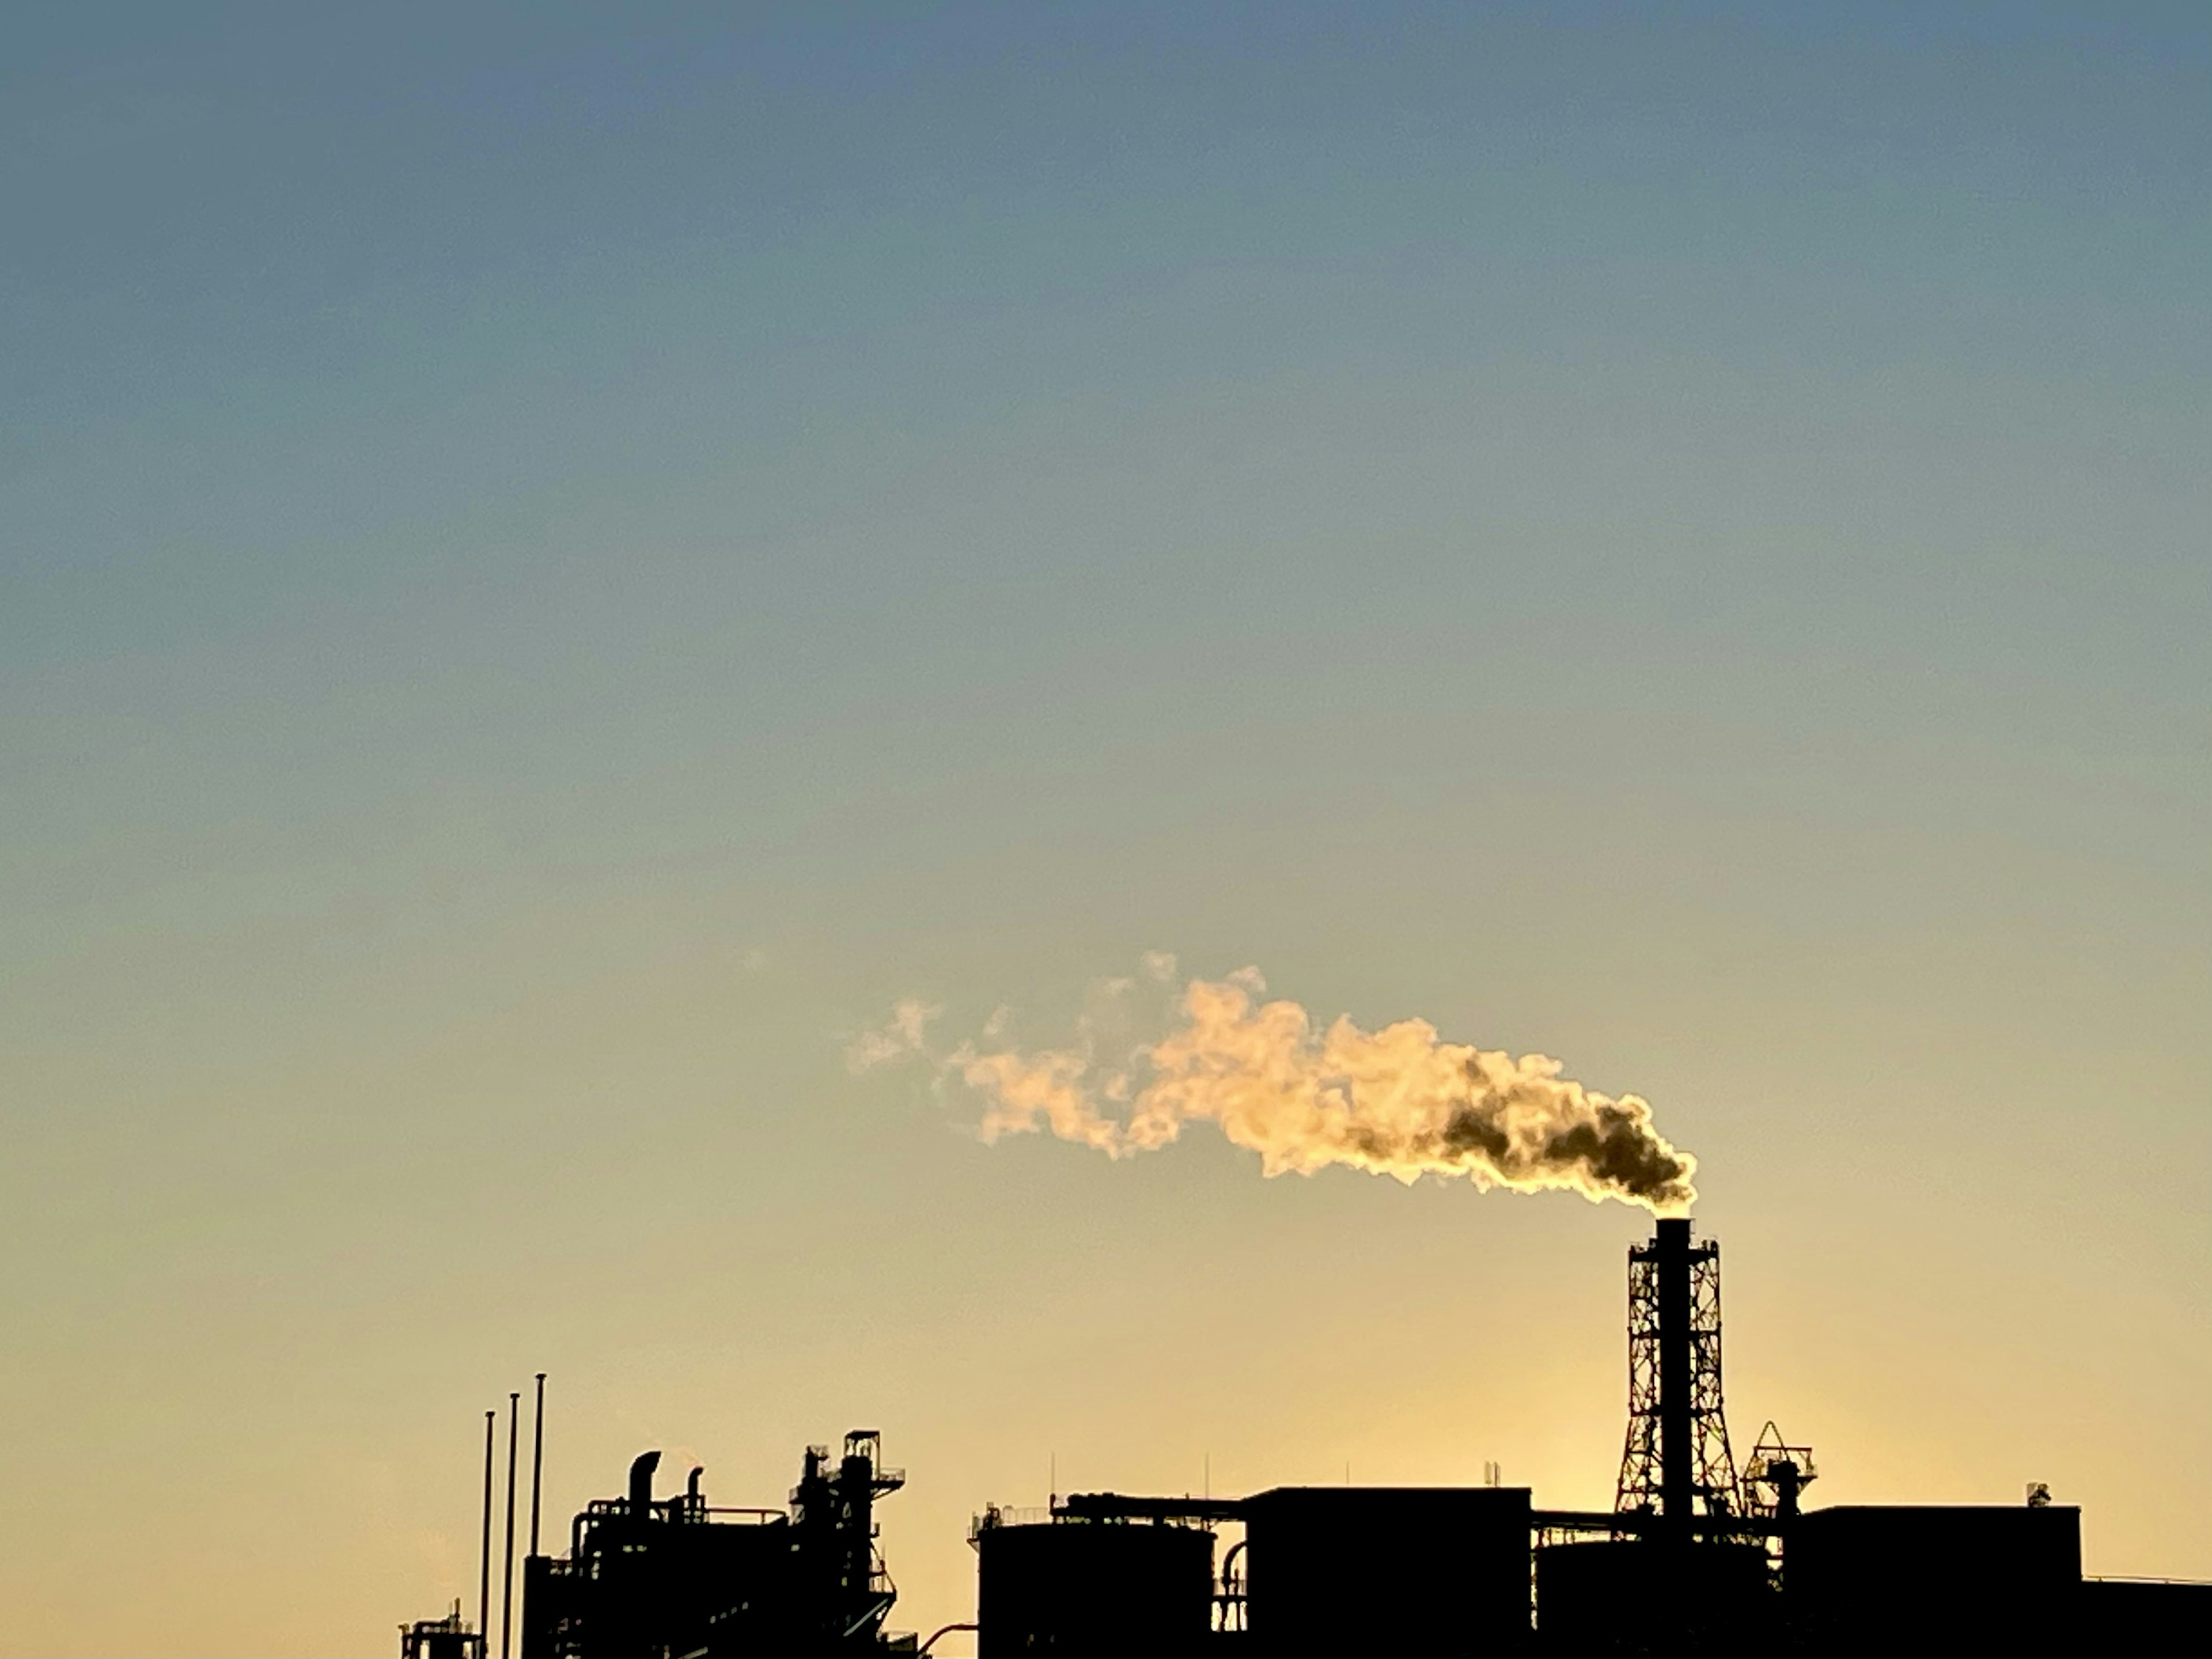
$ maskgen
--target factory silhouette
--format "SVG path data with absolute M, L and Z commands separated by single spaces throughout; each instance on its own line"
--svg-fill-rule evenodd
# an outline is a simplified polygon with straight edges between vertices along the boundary
M 875 1504 L 903 1485 L 872 1429 L 848 1433 L 840 1451 L 810 1446 L 786 1505 L 735 1509 L 708 1504 L 695 1468 L 681 1492 L 656 1498 L 657 1450 L 635 1460 L 623 1495 L 594 1500 L 572 1521 L 563 1555 L 540 1552 L 544 1376 L 538 1377 L 526 1548 L 514 1607 L 520 1395 L 509 1395 L 501 1585 L 494 1599 L 495 1420 L 487 1413 L 478 1609 L 401 1627 L 401 1659 L 812 1659 L 926 1654 L 951 1632 L 973 1632 L 980 1659 L 1049 1654 L 1072 1659 L 1242 1659 L 1373 1655 L 1381 1659 L 1625 1659 L 1628 1656 L 1754 1656 L 2169 1655 L 2212 1652 L 2212 1583 L 2083 1577 L 2080 1511 L 2034 1485 L 2009 1505 L 1810 1505 L 1814 1456 L 1768 1425 L 1739 1463 L 1731 1447 L 1723 1401 L 1718 1245 L 1664 1218 L 1629 1255 L 1629 1416 L 1613 1508 L 1593 1512 L 1540 1509 L 1525 1487 L 1454 1487 L 1285 1486 L 1234 1498 L 1079 1492 L 1032 1512 L 987 1505 L 969 1528 L 978 1569 L 975 1618 L 923 1636 L 887 1631 L 897 1593 L 876 1544 Z

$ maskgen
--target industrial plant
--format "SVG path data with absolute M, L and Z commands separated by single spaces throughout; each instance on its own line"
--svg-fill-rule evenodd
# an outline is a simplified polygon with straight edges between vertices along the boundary
M 509 1396 L 502 1577 L 494 1598 L 495 1433 L 487 1413 L 478 1610 L 401 1627 L 401 1659 L 787 1659 L 927 1653 L 955 1632 L 971 1639 L 981 1659 L 1050 1654 L 1087 1659 L 1372 1655 L 1419 1659 L 1665 1656 L 2179 1655 L 2212 1652 L 2212 1583 L 2083 1577 L 2080 1511 L 2033 1485 L 2012 1505 L 1812 1505 L 1814 1456 L 1768 1424 L 1740 1462 L 1732 1449 L 1723 1405 L 1719 1246 L 1674 1218 L 1629 1252 L 1627 1425 L 1613 1508 L 1592 1512 L 1541 1508 L 1526 1487 L 1281 1486 L 1234 1498 L 1078 1492 L 1031 1512 L 986 1505 L 969 1530 L 978 1570 L 975 1618 L 925 1635 L 888 1631 L 897 1593 L 877 1547 L 876 1504 L 904 1484 L 872 1430 L 854 1430 L 838 1452 L 810 1447 L 785 1505 L 734 1509 L 709 1504 L 695 1468 L 680 1492 L 655 1497 L 658 1451 L 636 1458 L 622 1495 L 594 1500 L 572 1521 L 565 1554 L 539 1552 L 544 1395 L 539 1384 L 519 1620 L 514 1600 L 520 1395 Z

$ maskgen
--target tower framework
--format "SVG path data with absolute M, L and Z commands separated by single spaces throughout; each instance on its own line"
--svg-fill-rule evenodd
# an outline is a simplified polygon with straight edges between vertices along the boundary
M 1631 1248 L 1629 1260 L 1629 1411 L 1625 1449 L 1617 1485 L 1616 1511 L 1659 1515 L 1671 1534 L 1687 1537 L 1698 1516 L 1723 1520 L 1741 1511 L 1723 1410 L 1718 1244 L 1711 1240 L 1693 1241 L 1688 1219 L 1662 1218 L 1648 1243 Z

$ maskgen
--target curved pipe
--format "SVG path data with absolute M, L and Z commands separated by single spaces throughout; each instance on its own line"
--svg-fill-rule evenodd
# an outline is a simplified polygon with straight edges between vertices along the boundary
M 652 1500 L 651 1492 L 653 1475 L 657 1468 L 661 1455 L 658 1449 L 640 1454 L 630 1466 L 629 1480 L 629 1503 L 633 1514 L 641 1517 L 648 1514 Z
M 1224 1559 L 1220 1576 L 1223 1587 L 1225 1591 L 1234 1579 L 1233 1566 L 1240 1556 L 1244 1553 L 1248 1540 L 1239 1540 L 1229 1551 Z
M 917 1656 L 929 1654 L 935 1643 L 946 1634 L 960 1632 L 976 1632 L 979 1626 L 973 1622 L 947 1624 L 932 1634 L 916 1650 Z

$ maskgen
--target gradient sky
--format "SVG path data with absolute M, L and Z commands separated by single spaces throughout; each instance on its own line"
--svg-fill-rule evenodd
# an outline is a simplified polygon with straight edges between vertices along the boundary
M 1653 1101 L 1662 1130 L 1702 1158 L 1700 1223 L 1725 1245 L 1731 1425 L 1744 1446 L 1769 1416 L 1818 1454 L 1818 1501 L 2080 1501 L 2092 1571 L 2212 1577 L 2212 558 L 2210 15 L 2202 4 L 147 5 L 18 1 L 0 35 L 0 1121 L 1 1650 L 11 1654 L 372 1655 L 472 1585 L 480 1410 L 551 1371 L 549 1512 L 562 1518 L 653 1444 L 726 1503 L 779 1502 L 804 1443 L 876 1425 L 913 1482 L 884 1511 L 902 1628 L 969 1614 L 969 1514 L 1063 1489 L 1478 1480 L 1486 1459 L 1559 1506 L 1608 1503 L 1624 1418 L 1623 1257 L 1640 1212 L 1338 1172 L 1271 1181 L 1212 1134 L 1120 1163 L 1042 1139 L 979 1145 L 974 1102 L 843 1066 L 843 1045 L 904 994 L 1060 1034 L 1093 981 L 1158 948 L 1367 1023 L 1408 1015 Z

